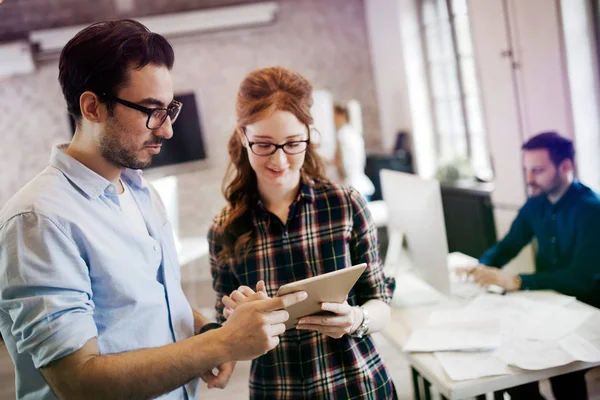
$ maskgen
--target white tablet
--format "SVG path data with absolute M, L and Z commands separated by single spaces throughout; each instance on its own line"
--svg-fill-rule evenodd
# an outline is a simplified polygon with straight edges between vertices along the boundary
M 367 267 L 366 263 L 342 269 L 294 282 L 281 286 L 276 294 L 279 296 L 299 291 L 305 291 L 308 295 L 305 300 L 286 308 L 290 315 L 289 319 L 286 323 L 286 329 L 295 328 L 300 318 L 310 315 L 321 313 L 321 303 L 325 302 L 340 303 L 344 302 L 349 292 Z M 325 314 L 332 314 L 326 311 Z

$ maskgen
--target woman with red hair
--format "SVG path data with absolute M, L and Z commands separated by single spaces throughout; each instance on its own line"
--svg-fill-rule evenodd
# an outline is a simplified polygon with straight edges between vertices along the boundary
M 280 343 L 276 348 L 253 361 L 250 376 L 250 397 L 285 399 L 310 398 L 345 399 L 396 399 L 395 388 L 369 334 L 383 329 L 389 321 L 389 306 L 395 285 L 394 279 L 384 277 L 379 253 L 377 232 L 362 196 L 354 189 L 332 184 L 324 177 L 322 163 L 312 142 L 315 132 L 311 127 L 312 85 L 300 74 L 281 67 L 272 67 L 251 72 L 242 82 L 237 97 L 237 126 L 228 144 L 231 162 L 224 185 L 224 195 L 228 204 L 215 218 L 209 232 L 211 270 L 217 295 L 218 321 L 223 322 L 245 298 L 254 294 L 253 288 L 272 297 L 283 284 L 363 263 L 369 264 L 344 303 L 323 303 L 322 309 L 334 314 L 301 318 L 296 328 L 280 333 Z

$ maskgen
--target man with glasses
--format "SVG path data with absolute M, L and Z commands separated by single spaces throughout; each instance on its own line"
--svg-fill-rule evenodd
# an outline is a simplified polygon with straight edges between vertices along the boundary
M 305 294 L 269 299 L 259 293 L 254 300 L 240 306 L 220 329 L 190 307 L 181 288 L 179 267 L 171 229 L 156 193 L 144 181 L 140 169 L 150 165 L 153 155 L 160 153 L 162 141 L 172 137 L 172 127 L 183 104 L 174 101 L 170 71 L 174 61 L 173 49 L 165 39 L 131 19 L 94 24 L 78 33 L 62 50 L 59 66 L 59 79 L 69 111 L 76 121 L 76 132 L 71 143 L 55 146 L 49 166 L 13 197 L 0 213 L 0 329 L 16 369 L 17 399 L 41 399 L 70 398 L 84 399 L 142 398 L 195 399 L 200 376 L 212 387 L 224 387 L 232 372 L 235 360 L 256 358 L 276 346 L 288 315 L 282 308 L 302 300 Z

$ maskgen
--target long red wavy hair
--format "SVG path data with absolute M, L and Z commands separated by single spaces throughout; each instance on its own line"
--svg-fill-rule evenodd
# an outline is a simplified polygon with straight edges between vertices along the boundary
M 254 226 L 252 220 L 252 209 L 255 205 L 254 201 L 257 191 L 257 180 L 248 158 L 247 151 L 242 142 L 244 127 L 267 117 L 275 111 L 287 111 L 293 114 L 310 130 L 313 120 L 310 111 L 313 104 L 312 95 L 312 86 L 308 80 L 298 73 L 282 67 L 271 67 L 253 71 L 242 81 L 237 96 L 236 109 L 237 125 L 228 143 L 230 161 L 222 188 L 223 194 L 229 205 L 229 209 L 221 226 L 223 249 L 219 257 L 226 258 L 242 254 L 250 248 Z M 301 172 L 303 181 L 308 184 L 318 181 L 325 181 L 324 168 L 322 161 L 316 150 L 316 145 L 311 142 L 305 154 L 305 158 Z

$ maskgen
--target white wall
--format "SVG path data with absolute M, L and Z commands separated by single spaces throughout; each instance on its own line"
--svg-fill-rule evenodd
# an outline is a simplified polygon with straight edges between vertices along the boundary
M 524 129 L 525 137 L 530 137 L 542 131 L 555 130 L 565 137 L 574 138 L 566 64 L 558 0 L 510 0 L 508 12 L 511 30 L 515 60 L 518 65 L 516 72 L 522 104 Z
M 576 161 L 579 180 L 600 191 L 600 81 L 596 42 L 593 27 L 591 4 L 586 0 L 488 0 L 484 1 L 470 0 L 469 5 L 475 40 L 478 64 L 492 154 L 497 180 L 494 199 L 497 203 L 513 205 L 520 204 L 525 191 L 515 185 L 517 179 L 522 179 L 517 125 L 521 127 L 520 140 L 524 140 L 542 131 L 553 130 L 573 140 L 576 148 Z M 501 52 L 512 49 L 512 57 L 501 57 Z M 503 4 L 509 6 L 505 11 Z
M 596 41 L 593 28 L 591 4 L 586 0 L 561 0 L 561 6 L 570 93 L 571 107 L 574 122 L 577 172 L 580 179 L 595 190 L 600 192 L 600 95 L 599 70 L 596 48 Z
M 474 49 L 481 91 L 481 99 L 485 117 L 486 127 L 495 176 L 495 189 L 492 196 L 497 235 L 499 239 L 507 233 L 519 209 L 526 200 L 520 148 L 524 139 L 523 125 L 520 102 L 512 58 L 505 53 L 511 49 L 511 33 L 508 29 L 502 0 L 491 0 L 484 3 L 478 0 L 470 0 L 468 4 L 474 44 Z M 530 245 L 506 267 L 514 271 L 529 272 L 533 271 L 533 253 Z
M 401 130 L 411 132 L 411 119 L 407 95 L 407 90 L 401 42 L 400 23 L 400 9 L 398 0 L 364 0 L 366 24 L 369 40 L 369 45 L 378 105 L 381 130 L 382 148 L 387 151 L 391 151 L 394 145 L 397 132 Z
M 520 146 L 528 138 L 542 131 L 555 130 L 564 136 L 574 138 L 573 122 L 560 16 L 557 0 L 536 0 L 520 1 L 486 0 L 485 2 L 470 0 L 469 4 L 475 45 L 476 57 L 481 83 L 481 89 L 496 177 L 496 190 L 493 197 L 496 203 L 517 206 L 523 204 L 525 197 Z
M 434 176 L 437 163 L 426 72 L 421 44 L 419 22 L 415 0 L 365 0 L 365 11 L 375 85 L 377 90 L 378 107 L 382 129 L 382 148 L 390 152 L 395 142 L 395 134 L 402 129 L 410 133 L 415 161 L 414 166 L 417 174 L 430 179 Z
M 473 36 L 475 58 L 479 77 L 481 96 L 495 177 L 495 189 L 493 195 L 494 206 L 512 209 L 522 206 L 526 199 L 522 170 L 521 153 L 520 148 L 524 139 L 524 134 L 521 127 L 521 119 L 518 93 L 514 81 L 514 72 L 511 58 L 502 54 L 511 49 L 510 33 L 507 29 L 502 0 L 491 0 L 483 2 L 476 0 L 470 0 L 468 4 Z

